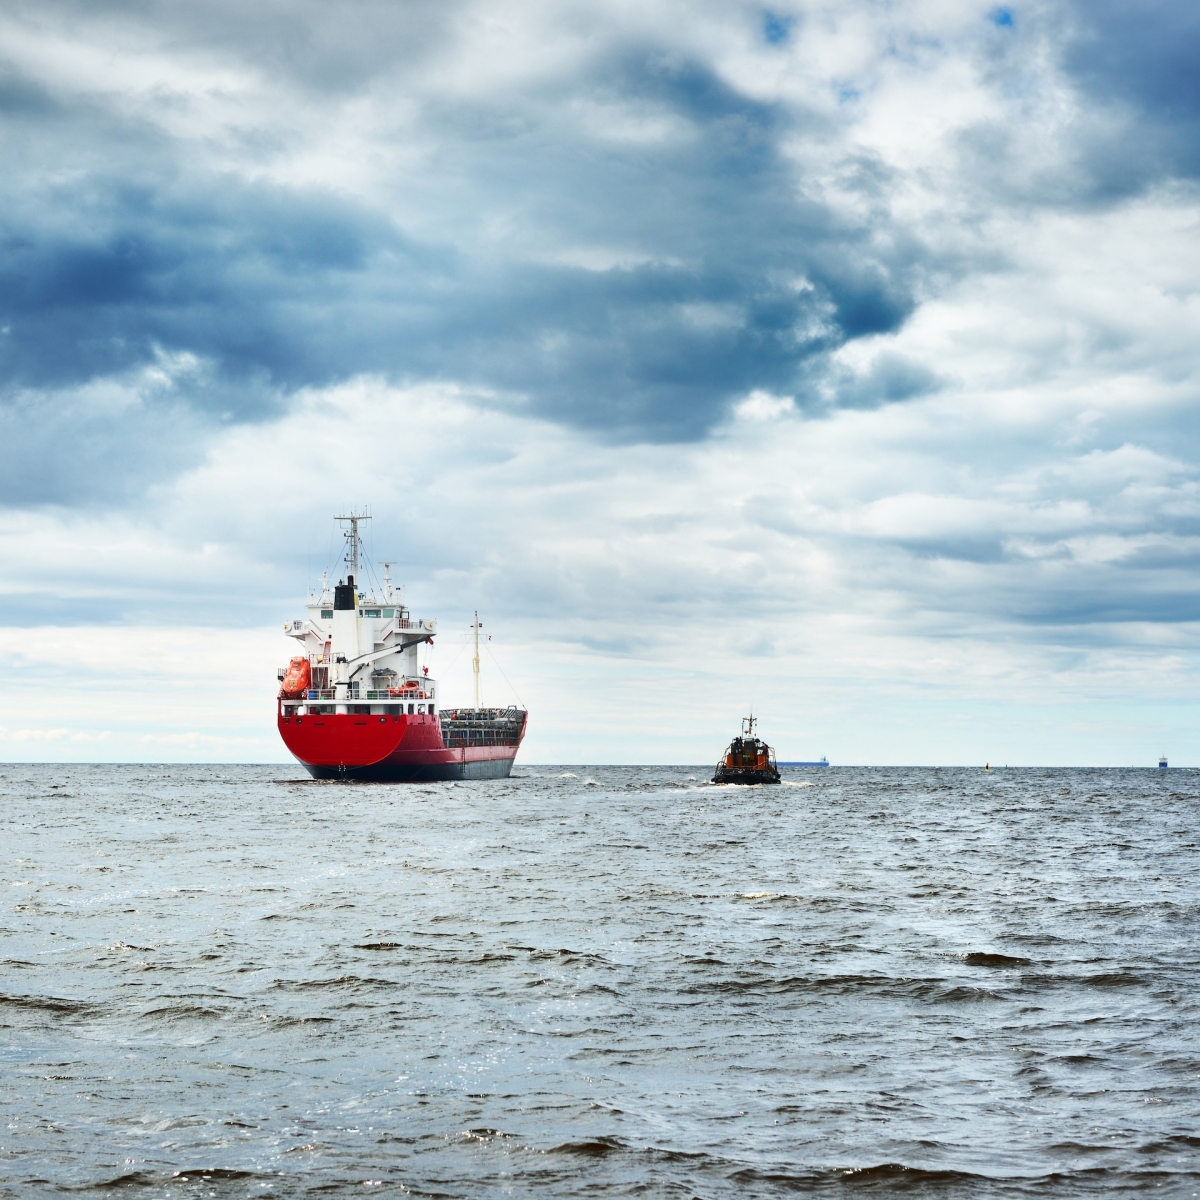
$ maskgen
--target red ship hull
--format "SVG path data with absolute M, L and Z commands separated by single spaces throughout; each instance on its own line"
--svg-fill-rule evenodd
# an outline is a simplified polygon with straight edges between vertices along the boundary
M 523 721 L 514 744 L 446 746 L 438 714 L 314 714 L 286 717 L 280 705 L 277 724 L 284 743 L 314 778 L 388 782 L 411 782 L 507 778 L 525 732 Z

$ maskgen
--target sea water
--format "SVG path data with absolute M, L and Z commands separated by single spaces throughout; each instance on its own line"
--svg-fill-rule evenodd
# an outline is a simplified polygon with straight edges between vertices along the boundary
M 1197 852 L 1200 774 L 1182 770 L 795 769 L 779 787 L 713 787 L 702 768 L 518 768 L 510 781 L 420 785 L 312 784 L 288 766 L 0 766 L 3 974 L 0 984 L 0 1195 L 31 1196 L 118 1189 L 140 1196 L 340 1195 L 733 1197 L 893 1192 L 982 1196 L 1196 1195 L 1200 1190 L 1200 857 Z

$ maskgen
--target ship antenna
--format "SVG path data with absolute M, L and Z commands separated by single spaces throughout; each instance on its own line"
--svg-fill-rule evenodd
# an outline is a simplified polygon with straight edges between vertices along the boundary
M 390 577 L 390 567 L 392 563 L 384 561 L 382 564 L 384 571 L 384 598 L 386 604 L 392 602 L 392 587 Z
M 350 567 L 357 589 L 359 585 L 359 562 L 361 541 L 358 531 L 358 521 L 371 520 L 370 513 L 359 514 L 351 510 L 350 515 L 334 517 L 338 522 L 349 522 L 351 528 L 343 533 L 348 543 L 348 547 L 345 560 Z
M 479 647 L 479 631 L 481 627 L 476 610 L 472 627 L 474 639 L 474 653 L 473 664 L 475 709 L 480 710 L 480 670 Z

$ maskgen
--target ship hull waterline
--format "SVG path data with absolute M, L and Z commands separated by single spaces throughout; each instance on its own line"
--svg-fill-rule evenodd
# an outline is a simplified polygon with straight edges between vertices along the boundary
M 354 714 L 328 714 L 278 719 L 279 731 L 285 745 L 314 779 L 371 782 L 429 782 L 503 779 L 510 775 L 521 739 L 512 744 L 445 746 L 437 715 L 397 716 Z
M 716 784 L 757 785 L 779 784 L 781 780 L 778 774 L 762 770 L 732 768 L 734 769 L 721 768 L 715 773 L 712 782 Z

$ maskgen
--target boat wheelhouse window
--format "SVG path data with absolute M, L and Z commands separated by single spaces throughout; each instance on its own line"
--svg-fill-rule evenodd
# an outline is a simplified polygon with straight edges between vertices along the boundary
M 333 609 L 322 609 L 320 615 L 321 619 L 328 620 L 333 618 Z
M 408 714 L 412 715 L 415 711 L 415 707 L 413 703 L 409 703 L 408 708 Z
M 370 714 L 370 705 L 353 705 L 351 709 L 352 713 L 357 715 Z
M 435 707 L 432 703 L 428 705 L 428 712 L 432 715 L 435 711 Z
M 380 609 L 366 609 L 364 612 L 364 616 L 368 618 L 380 618 Z
M 388 618 L 394 617 L 395 613 L 394 609 L 388 608 L 384 608 L 382 612 L 383 617 Z
M 417 710 L 418 714 L 424 714 L 425 710 L 425 704 L 417 704 Z

